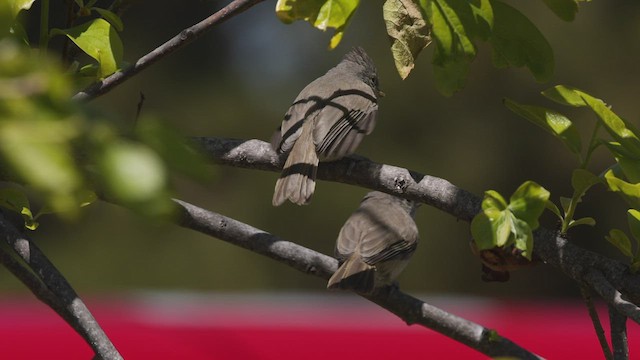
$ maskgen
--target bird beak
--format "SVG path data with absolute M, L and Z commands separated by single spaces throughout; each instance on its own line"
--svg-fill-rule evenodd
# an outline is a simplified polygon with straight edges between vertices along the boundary
M 385 97 L 386 95 L 382 90 L 378 90 L 378 96 L 381 97 Z

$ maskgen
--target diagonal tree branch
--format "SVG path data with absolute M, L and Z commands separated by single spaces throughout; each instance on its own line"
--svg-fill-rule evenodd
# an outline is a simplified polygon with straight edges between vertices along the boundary
M 336 259 L 288 241 L 233 219 L 198 207 L 180 200 L 174 200 L 182 209 L 179 225 L 217 238 L 285 263 L 299 271 L 326 279 L 330 277 L 339 265 Z M 395 314 L 409 324 L 420 324 L 462 343 L 491 357 L 503 356 L 524 359 L 538 359 L 539 357 L 489 329 L 435 307 L 404 293 L 392 286 L 378 290 L 366 298 Z
M 36 245 L 29 238 L 25 236 L 4 217 L 4 215 L 0 214 L 0 235 L 26 264 L 32 272 L 24 268 L 5 252 L 0 255 L 0 261 L 26 285 L 33 291 L 35 295 L 63 317 L 86 341 L 100 358 L 107 360 L 122 358 L 84 303 L 79 297 L 67 281 Z
M 590 291 L 588 287 L 584 285 L 580 287 L 582 297 L 585 303 L 595 331 L 605 358 L 605 360 L 613 360 L 613 355 L 609 346 L 607 342 L 606 336 L 593 301 Z
M 73 96 L 73 100 L 84 101 L 88 101 L 106 93 L 118 85 L 132 77 L 147 67 L 170 54 L 195 40 L 211 28 L 245 11 L 254 5 L 265 0 L 234 0 L 224 8 L 198 23 L 182 31 L 177 35 L 152 51 L 139 59 L 133 64 L 125 69 L 116 72 L 104 79 L 91 85 Z
M 428 204 L 465 221 L 471 221 L 480 209 L 481 198 L 452 184 L 446 180 L 395 166 L 377 163 L 361 157 L 353 156 L 329 163 L 320 163 L 317 174 L 320 179 L 356 185 L 389 193 Z M 640 275 L 630 273 L 627 266 L 620 262 L 576 246 L 554 232 L 540 227 L 535 233 L 535 254 L 543 261 L 557 268 L 579 283 L 587 283 L 593 288 L 593 279 L 588 280 L 584 278 L 591 269 L 596 269 L 603 275 L 607 282 L 634 304 L 640 304 Z M 245 140 L 221 138 L 207 138 L 202 137 L 193 139 L 215 163 L 231 166 L 280 172 L 283 162 L 271 148 L 268 143 L 258 140 Z M 624 314 L 637 321 L 639 314 L 637 307 Z M 613 298 L 604 298 L 614 306 L 620 306 L 612 303 Z
M 613 351 L 613 360 L 625 360 L 629 359 L 629 353 L 627 331 L 626 322 L 627 318 L 624 314 L 619 313 L 617 309 L 612 306 L 609 306 L 609 314 L 610 324 L 611 340 Z

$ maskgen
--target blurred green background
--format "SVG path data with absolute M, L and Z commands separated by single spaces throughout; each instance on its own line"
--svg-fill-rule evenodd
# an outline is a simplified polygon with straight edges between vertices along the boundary
M 447 99 L 435 91 L 431 66 L 431 46 L 422 53 L 412 74 L 404 82 L 396 74 L 382 17 L 382 2 L 362 1 L 340 46 L 334 51 L 326 50 L 331 33 L 322 33 L 306 23 L 282 24 L 274 14 L 275 1 L 266 1 L 214 29 L 189 46 L 154 65 L 92 104 L 133 123 L 140 92 L 146 97 L 142 113 L 159 116 L 189 136 L 213 136 L 268 140 L 300 89 L 337 63 L 352 46 L 362 45 L 376 62 L 386 97 L 381 101 L 378 125 L 357 152 L 372 159 L 440 177 L 477 194 L 492 188 L 508 197 L 525 180 L 532 179 L 550 190 L 554 201 L 571 194 L 570 177 L 575 161 L 558 141 L 506 109 L 501 102 L 505 96 L 521 102 L 555 107 L 538 95 L 540 91 L 556 84 L 573 85 L 604 99 L 620 115 L 634 122 L 638 117 L 637 89 L 640 69 L 640 2 L 633 0 L 608 1 L 596 0 L 582 5 L 574 23 L 561 22 L 541 1 L 510 1 L 539 27 L 555 51 L 556 67 L 553 81 L 539 85 L 525 69 L 493 69 L 490 48 L 481 44 L 464 91 Z M 81 294 L 142 290 L 233 291 L 325 291 L 325 281 L 295 271 L 274 261 L 195 232 L 140 217 L 124 209 L 99 202 L 88 207 L 79 220 L 71 223 L 47 216 L 33 237 Z M 337 232 L 368 190 L 346 185 L 319 181 L 312 204 L 302 208 L 289 204 L 277 208 L 271 207 L 271 195 L 278 174 L 214 166 L 214 178 L 207 184 L 176 178 L 176 197 L 234 218 L 326 254 L 332 254 Z M 513 273 L 509 283 L 482 283 L 479 260 L 470 253 L 468 224 L 424 205 L 416 217 L 422 240 L 415 257 L 400 278 L 401 288 L 410 292 L 516 297 L 576 296 L 577 286 L 556 270 L 542 265 Z M 123 39 L 127 61 L 132 62 L 186 28 L 226 5 L 228 1 L 188 1 L 177 2 L 138 1 L 125 13 Z M 570 239 L 578 244 L 616 258 L 620 256 L 603 238 L 611 227 L 627 228 L 623 201 L 597 187 L 588 194 L 576 216 L 593 216 L 600 221 L 596 227 L 576 227 Z M 585 138 L 595 119 L 588 111 L 556 107 L 576 121 Z M 0 292 L 26 293 L 26 289 L 5 270 L 0 268 Z M 612 160 L 599 151 L 590 169 L 597 173 L 608 166 Z M 555 228 L 555 218 L 546 213 L 541 221 L 545 227 Z

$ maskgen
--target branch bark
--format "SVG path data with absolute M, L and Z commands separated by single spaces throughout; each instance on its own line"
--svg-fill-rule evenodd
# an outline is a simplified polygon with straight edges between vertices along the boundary
M 327 281 L 339 265 L 336 259 L 280 238 L 264 231 L 217 213 L 206 210 L 180 200 L 175 200 L 182 210 L 178 225 L 191 229 L 217 238 L 284 263 L 302 272 L 320 277 Z M 419 324 L 445 335 L 491 357 L 514 357 L 520 359 L 539 359 L 539 357 L 489 329 L 430 305 L 393 287 L 386 287 L 378 290 L 365 298 L 392 312 L 409 324 Z
M 377 163 L 362 157 L 354 156 L 329 163 L 320 163 L 317 174 L 318 179 L 345 183 L 385 192 L 424 203 L 437 208 L 461 220 L 471 221 L 480 209 L 481 201 L 480 197 L 456 186 L 446 180 L 395 166 Z M 546 263 L 555 267 L 580 284 L 586 283 L 600 294 L 595 287 L 592 279 L 585 279 L 592 269 L 597 270 L 614 289 L 625 296 L 627 303 L 640 304 L 640 276 L 629 272 L 625 264 L 574 245 L 553 231 L 544 228 L 540 228 L 534 232 L 535 246 L 534 253 Z M 281 171 L 283 162 L 267 143 L 259 140 L 245 140 L 209 137 L 201 137 L 192 139 L 209 157 L 213 162 L 224 165 L 277 172 Z M 606 301 L 615 306 L 624 306 L 628 311 L 624 314 L 638 323 L 640 311 L 620 302 L 620 297 L 606 297 Z
M 610 324 L 611 340 L 613 351 L 613 360 L 629 360 L 629 353 L 626 322 L 627 318 L 624 314 L 619 313 L 617 309 L 612 306 L 609 306 L 609 314 Z
M 152 51 L 139 59 L 132 65 L 124 69 L 114 73 L 102 80 L 91 85 L 74 95 L 73 99 L 79 101 L 88 101 L 106 93 L 154 63 L 195 40 L 208 30 L 221 23 L 245 11 L 254 5 L 265 0 L 235 0 L 222 9 L 198 23 L 182 31 L 177 35 Z
M 24 261 L 31 271 L 25 268 L 7 253 L 3 251 L 0 255 L 0 261 L 34 293 L 36 297 L 48 305 L 61 316 L 80 334 L 100 358 L 107 360 L 117 360 L 122 358 L 84 303 L 62 275 L 36 245 L 27 237 L 22 234 L 4 215 L 0 214 L 0 234 L 20 258 Z

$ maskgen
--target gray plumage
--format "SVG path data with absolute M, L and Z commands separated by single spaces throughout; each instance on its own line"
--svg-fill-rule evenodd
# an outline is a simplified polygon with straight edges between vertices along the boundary
M 349 218 L 342 227 L 336 242 L 335 255 L 340 262 L 340 266 L 328 282 L 327 289 L 350 289 L 360 293 L 370 293 L 376 288 L 392 284 L 395 279 L 405 267 L 416 249 L 419 239 L 417 227 L 413 218 L 418 205 L 414 202 L 380 192 L 375 191 L 367 194 L 362 201 L 359 207 Z
M 304 205 L 309 203 L 314 192 L 316 173 L 319 161 L 334 161 L 353 153 L 365 135 L 369 134 L 374 130 L 378 109 L 378 98 L 383 93 L 379 90 L 376 68 L 370 57 L 360 48 L 355 48 L 345 56 L 339 64 L 304 88 L 286 113 L 280 128 L 274 135 L 271 142 L 273 149 L 280 154 L 288 154 L 282 173 L 276 184 L 272 202 L 274 206 L 279 206 L 287 200 L 299 205 Z

